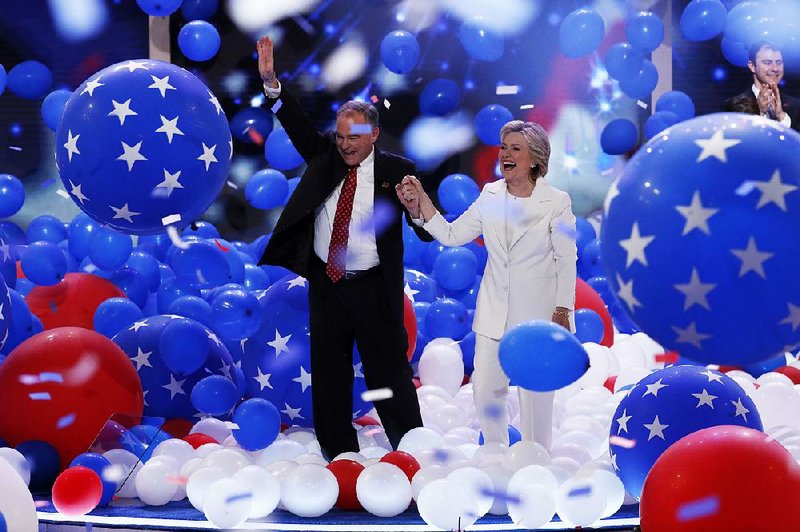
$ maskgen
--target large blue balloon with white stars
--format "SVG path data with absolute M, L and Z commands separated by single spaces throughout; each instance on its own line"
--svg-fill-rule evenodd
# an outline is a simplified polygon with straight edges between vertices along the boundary
M 183 227 L 200 217 L 217 196 L 225 183 L 232 153 L 231 135 L 226 117 L 217 99 L 203 82 L 187 71 L 172 64 L 154 60 L 136 60 L 114 64 L 92 76 L 76 89 L 67 102 L 55 138 L 56 161 L 66 190 L 81 209 L 94 219 L 128 234 L 153 234 L 163 231 L 166 224 Z
M 220 375 L 238 384 L 238 377 L 234 363 L 228 350 L 219 338 L 208 329 L 191 319 L 172 315 L 156 315 L 136 322 L 129 327 L 119 332 L 112 340 L 124 350 L 135 366 L 141 381 L 144 394 L 144 415 L 170 418 L 195 419 L 200 414 L 190 401 L 192 389 L 202 379 L 210 375 Z M 208 338 L 208 350 L 199 368 L 189 373 L 173 373 L 162 358 L 160 347 L 162 334 L 166 326 L 176 320 L 201 326 Z
M 761 419 L 754 403 L 737 382 L 722 373 L 698 366 L 680 365 L 656 371 L 639 381 L 619 404 L 612 420 L 609 440 L 611 457 L 617 474 L 630 494 L 639 498 L 647 474 L 657 459 L 669 446 L 685 436 L 698 430 L 719 425 L 737 425 L 763 431 Z
M 665 347 L 693 360 L 705 363 L 739 365 L 763 361 L 780 352 L 794 350 L 800 343 L 800 204 L 800 135 L 774 121 L 752 115 L 720 113 L 698 117 L 675 125 L 655 136 L 636 153 L 606 198 L 606 215 L 602 232 L 602 258 L 610 284 L 626 310 L 643 331 Z

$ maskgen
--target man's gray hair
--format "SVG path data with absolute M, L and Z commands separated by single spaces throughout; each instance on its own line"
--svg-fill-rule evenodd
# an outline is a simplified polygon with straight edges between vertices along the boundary
M 379 128 L 379 114 L 377 108 L 371 104 L 363 101 L 354 100 L 350 100 L 340 106 L 336 114 L 337 119 L 342 115 L 348 113 L 358 113 L 365 117 L 368 123 L 374 128 Z

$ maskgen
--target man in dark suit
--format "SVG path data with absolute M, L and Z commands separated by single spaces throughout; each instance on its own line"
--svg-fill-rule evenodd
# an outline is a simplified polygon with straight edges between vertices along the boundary
M 388 439 L 395 448 L 406 431 L 422 425 L 412 370 L 406 356 L 407 338 L 403 323 L 403 237 L 399 211 L 402 207 L 395 192 L 404 176 L 414 174 L 414 165 L 410 160 L 373 148 L 379 134 L 377 109 L 366 102 L 349 101 L 337 111 L 335 138 L 320 134 L 294 97 L 275 79 L 273 45 L 267 36 L 257 42 L 259 69 L 267 98 L 280 104 L 275 113 L 308 167 L 282 212 L 260 262 L 283 266 L 308 279 L 309 285 L 312 400 L 316 435 L 325 454 L 331 459 L 343 452 L 359 450 L 356 432 L 352 425 L 353 351 L 354 341 L 359 350 L 368 389 L 391 389 L 391 398 L 374 402 Z M 407 212 L 404 218 L 424 241 L 433 238 L 411 221 Z M 376 229 L 371 222 L 391 218 L 384 227 Z M 381 209 L 392 210 L 392 216 L 384 217 Z
M 781 93 L 778 86 L 784 76 L 784 65 L 781 51 L 768 42 L 762 41 L 754 44 L 749 51 L 748 67 L 753 75 L 753 86 L 741 94 L 725 100 L 722 107 L 723 111 L 761 115 L 779 122 L 783 125 L 800 131 L 800 101 L 788 95 Z

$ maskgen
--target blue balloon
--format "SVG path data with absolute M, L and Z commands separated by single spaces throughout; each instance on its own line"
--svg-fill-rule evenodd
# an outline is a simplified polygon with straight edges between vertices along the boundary
M 512 425 L 508 425 L 509 445 L 510 446 L 522 439 L 520 431 Z M 479 433 L 478 445 L 483 445 L 485 440 L 484 441 L 484 436 L 482 430 Z
M 416 260 L 420 258 L 427 246 L 427 242 L 421 240 L 410 226 L 404 223 L 402 226 L 403 240 L 403 261 L 405 265 L 413 264 Z
M 259 209 L 266 210 L 281 206 L 285 203 L 289 187 L 285 176 L 279 171 L 272 169 L 263 169 L 252 175 L 246 184 L 245 189 L 245 197 L 252 206 Z
M 607 279 L 604 275 L 592 276 L 586 280 L 587 284 L 596 292 L 607 305 L 612 301 L 611 289 Z
M 473 284 L 477 270 L 477 260 L 473 252 L 464 246 L 446 248 L 437 258 L 434 265 L 433 276 L 440 285 L 447 290 L 456 291 L 465 289 L 469 287 Z
M 587 9 L 578 9 L 568 14 L 562 21 L 559 28 L 559 44 L 562 52 L 566 57 L 575 58 L 587 55 L 598 47 L 604 37 L 605 27 L 602 17 L 594 11 Z
M 656 112 L 661 111 L 670 111 L 676 114 L 679 121 L 687 120 L 695 116 L 695 107 L 693 101 L 686 93 L 679 91 L 668 91 L 661 95 L 656 102 L 655 107 Z
M 110 298 L 102 302 L 97 308 L 94 315 L 93 322 L 95 331 L 112 339 L 119 331 L 142 319 L 143 315 L 141 309 L 134 303 L 130 299 L 118 297 L 116 298 Z
M 165 325 L 159 339 L 159 350 L 164 364 L 176 375 L 190 375 L 205 365 L 208 356 L 210 339 L 206 329 L 201 324 L 186 318 L 177 318 Z
M 0 221 L 0 227 L 5 237 L 6 242 L 12 245 L 22 245 L 27 244 L 27 238 L 25 232 L 15 223 L 8 221 Z
M 228 275 L 226 282 L 241 285 L 244 280 L 245 272 L 245 256 L 241 253 L 229 242 L 223 239 L 219 239 L 214 243 L 223 251 L 222 255 L 228 265 Z
M 130 300 L 139 308 L 143 308 L 147 301 L 150 292 L 148 288 L 146 280 L 134 269 L 127 267 L 122 267 L 110 273 L 107 278 L 116 286 L 121 289 Z
M 753 364 L 746 364 L 741 366 L 741 369 L 745 371 L 754 377 L 759 377 L 764 374 L 775 370 L 786 365 L 786 357 L 784 353 L 779 354 L 761 362 Z
M 168 235 L 164 233 L 153 235 L 140 235 L 138 239 L 137 249 L 149 253 L 158 260 L 161 261 L 165 260 L 167 252 L 172 245 L 171 241 Z
M 495 61 L 503 55 L 504 51 L 504 40 L 503 35 L 488 27 L 484 18 L 479 16 L 463 22 L 459 30 L 459 40 L 469 56 L 475 59 L 490 62 Z
M 149 292 L 157 290 L 161 282 L 161 279 L 158 261 L 149 253 L 137 248 L 131 254 L 126 263 L 126 267 L 136 271 L 143 280 Z
M 598 239 L 594 239 L 583 248 L 579 261 L 578 267 L 583 272 L 583 277 L 587 279 L 593 277 L 605 275 L 601 256 L 601 244 Z
M 189 20 L 208 20 L 216 14 L 218 7 L 218 0 L 183 0 L 180 7 L 184 19 Z
M 684 356 L 707 364 L 734 365 L 757 363 L 800 343 L 796 305 L 800 298 L 800 280 L 784 266 L 800 262 L 800 248 L 794 229 L 800 221 L 800 172 L 800 134 L 788 129 L 777 135 L 760 117 L 735 113 L 720 113 L 693 118 L 670 130 L 670 134 L 655 136 L 628 162 L 617 184 L 619 192 L 610 202 L 603 225 L 602 256 L 611 286 L 634 321 L 659 344 Z M 644 204 L 647 210 L 628 211 Z
M 30 60 L 19 63 L 8 72 L 7 83 L 7 88 L 18 97 L 25 99 L 35 100 L 41 98 L 45 95 L 52 85 L 53 77 L 49 68 L 39 61 Z
M 217 197 L 226 182 L 231 155 L 231 134 L 225 114 L 206 85 L 193 75 L 173 64 L 154 60 L 124 61 L 103 69 L 78 87 L 67 102 L 56 135 L 56 157 L 63 185 L 77 205 L 92 218 L 119 231 L 138 235 L 163 233 L 167 224 L 182 228 L 199 218 Z
M 602 319 L 598 313 L 593 310 L 586 308 L 576 309 L 574 313 L 575 329 L 575 335 L 581 343 L 591 342 L 598 343 L 602 340 L 605 331 Z
M 70 252 L 76 259 L 81 260 L 88 256 L 89 252 L 89 248 L 91 238 L 99 228 L 98 224 L 87 215 L 81 212 L 74 217 L 68 228 L 68 248 Z
M 295 177 L 287 180 L 288 184 L 288 188 L 287 195 L 283 202 L 284 206 L 288 200 L 294 192 L 298 185 L 301 177 Z
M 643 66 L 644 56 L 641 51 L 627 43 L 616 43 L 609 48 L 605 57 L 605 65 L 609 75 L 618 80 L 633 79 L 637 77 Z
M 448 214 L 461 215 L 476 200 L 480 193 L 480 189 L 475 181 L 470 177 L 463 174 L 457 173 L 446 176 L 439 185 L 438 190 L 438 198 L 443 208 Z
M 684 9 L 680 19 L 680 28 L 685 39 L 689 41 L 704 41 L 712 39 L 721 33 L 725 26 L 728 13 L 723 3 L 719 0 L 691 0 Z
M 31 490 L 37 491 L 50 489 L 53 483 L 61 469 L 59 455 L 55 448 L 50 444 L 44 441 L 38 440 L 29 440 L 20 443 L 14 448 L 24 456 L 29 466 L 31 475 L 29 486 Z
M 512 383 L 528 390 L 544 392 L 557 390 L 578 380 L 589 367 L 589 356 L 577 338 L 561 326 L 545 320 L 534 320 L 517 325 L 506 331 L 499 344 L 498 355 L 501 366 Z
M 211 322 L 211 308 L 210 304 L 200 297 L 191 295 L 184 295 L 173 300 L 168 309 L 168 314 L 172 314 L 185 317 L 190 318 L 206 326 L 210 326 Z
M 66 257 L 60 248 L 55 244 L 45 241 L 38 241 L 29 245 L 22 255 L 21 264 L 22 270 L 27 278 L 33 283 L 37 285 L 46 286 L 57 284 L 63 279 L 67 269 Z
M 3 65 L 1 63 L 0 65 L 0 94 L 1 96 L 4 91 L 6 86 L 7 78 L 7 73 Z
M 475 116 L 474 122 L 475 130 L 479 138 L 484 144 L 495 146 L 501 144 L 500 131 L 503 125 L 512 120 L 513 116 L 509 110 L 503 106 L 498 104 L 489 104 L 482 108 Z
M 625 94 L 634 99 L 644 99 L 648 98 L 658 83 L 658 71 L 650 60 L 644 58 L 642 68 L 637 75 L 631 78 L 626 78 L 620 79 L 620 87 Z
M 10 318 L 10 322 L 6 325 L 8 334 L 5 342 L 0 349 L 0 353 L 4 354 L 8 354 L 18 345 L 34 334 L 33 317 L 23 297 L 15 290 L 9 288 L 7 297 L 3 299 L 3 323 Z M 5 331 L 2 336 L 6 338 Z M 5 309 L 10 307 L 10 312 Z
M 404 275 L 405 281 L 409 286 L 410 290 L 414 293 L 414 298 L 415 302 L 427 302 L 431 303 L 437 299 L 437 285 L 434 279 L 422 272 L 411 269 L 406 269 Z
M 167 261 L 178 279 L 187 284 L 201 288 L 205 288 L 217 286 L 226 282 L 230 274 L 230 268 L 227 261 L 222 252 L 216 245 L 204 240 L 192 237 L 192 240 L 185 240 L 187 247 L 183 249 L 174 248 L 170 250 Z
M 4 218 L 9 217 L 17 213 L 24 203 L 25 197 L 24 187 L 18 178 L 9 174 L 0 174 L 0 217 Z
M 190 398 L 193 406 L 200 412 L 212 415 L 220 415 L 225 414 L 232 410 L 239 399 L 238 391 L 235 383 L 230 379 L 220 375 L 211 375 L 200 380 L 192 389 Z
M 761 19 L 771 19 L 771 14 L 769 9 L 765 4 L 752 1 L 747 1 L 739 3 L 731 8 L 727 15 L 724 28 L 725 38 L 735 41 L 752 44 L 754 41 L 754 30 Z
M 147 14 L 151 16 L 167 16 L 172 14 L 180 7 L 183 0 L 136 0 L 139 7 Z
M 260 107 L 246 107 L 236 112 L 230 122 L 230 128 L 233 136 L 239 140 L 249 144 L 262 144 L 266 138 L 273 130 L 273 117 L 271 112 L 267 109 Z
M 636 48 L 646 53 L 652 52 L 660 45 L 663 40 L 664 34 L 664 26 L 662 21 L 658 16 L 651 12 L 641 11 L 633 14 L 626 20 L 626 37 L 629 43 Z
M 245 275 L 243 283 L 244 287 L 249 291 L 266 290 L 271 284 L 269 276 L 264 268 L 249 263 L 245 265 Z
M 233 422 L 239 427 L 232 430 L 233 437 L 242 448 L 251 451 L 257 451 L 266 448 L 277 438 L 281 428 L 281 417 L 275 406 L 270 402 L 261 398 L 253 398 L 245 401 L 237 407 L 232 416 Z
M 455 299 L 449 298 L 441 298 L 432 302 L 425 316 L 425 330 L 429 338 L 436 338 L 443 337 L 450 338 L 457 341 L 464 337 L 470 328 L 471 320 L 469 319 L 467 309 L 464 304 Z
M 303 163 L 303 158 L 297 151 L 283 128 L 273 129 L 267 138 L 264 145 L 265 157 L 270 166 L 278 170 L 283 171 L 289 170 L 297 167 Z
M 651 139 L 666 129 L 680 121 L 679 117 L 673 111 L 657 111 L 645 120 L 644 132 L 647 139 Z
M 41 110 L 42 117 L 45 123 L 52 131 L 56 131 L 67 101 L 72 94 L 71 90 L 59 89 L 48 94 L 43 100 Z
M 185 228 L 182 234 L 183 237 L 194 236 L 206 239 L 213 239 L 220 238 L 220 233 L 214 225 L 205 221 L 198 221 Z
M 458 85 L 452 80 L 445 78 L 437 78 L 430 81 L 424 88 L 420 94 L 419 99 L 420 112 L 424 115 L 440 116 L 444 116 L 454 111 L 459 107 L 461 99 L 461 91 Z
M 128 259 L 132 251 L 132 241 L 130 236 L 113 230 L 107 227 L 100 227 L 92 233 L 89 243 L 89 257 L 96 266 L 104 270 L 113 270 L 123 265 Z
M 417 63 L 420 53 L 420 47 L 415 37 L 406 31 L 396 30 L 385 35 L 382 40 L 380 46 L 380 56 L 383 63 L 389 70 L 397 74 L 405 74 L 411 71 Z
M 610 437 L 619 439 L 610 441 L 609 451 L 615 458 L 617 474 L 628 492 L 636 498 L 640 496 L 646 475 L 660 455 L 672 444 L 689 434 L 705 428 L 722 425 L 736 425 L 762 430 L 762 423 L 755 404 L 740 386 L 732 379 L 724 374 L 704 367 L 681 365 L 658 370 L 640 380 L 620 402 L 612 419 Z M 628 445 L 632 440 L 636 445 Z
M 100 477 L 102 485 L 102 494 L 98 506 L 105 506 L 111 501 L 116 491 L 117 485 L 115 481 L 107 480 L 108 473 L 107 468 L 111 467 L 110 461 L 105 457 L 99 454 L 91 452 L 87 452 L 76 456 L 71 462 L 69 467 L 80 466 L 86 467 L 92 470 Z
M 576 217 L 576 245 L 579 255 L 581 254 L 583 249 L 593 240 L 597 238 L 597 234 L 593 225 L 586 219 L 582 217 Z
M 33 219 L 28 226 L 27 237 L 28 242 L 46 241 L 56 244 L 67 238 L 67 230 L 59 219 L 53 216 L 47 215 L 42 215 Z
M 239 340 L 248 337 L 257 331 L 261 322 L 261 308 L 257 299 L 254 295 L 244 290 L 226 290 L 215 297 L 211 306 L 211 319 L 212 327 L 219 335 L 228 340 Z
M 465 375 L 472 375 L 474 368 L 475 342 L 475 335 L 474 331 L 471 331 L 463 337 L 458 343 L 461 349 L 464 363 L 464 369 Z
M 743 42 L 734 40 L 726 36 L 721 39 L 721 50 L 723 55 L 728 62 L 736 66 L 743 67 L 747 66 L 749 60 L 748 53 L 748 49 Z
M 608 123 L 604 128 L 601 134 L 600 141 L 601 146 L 604 152 L 611 155 L 622 155 L 634 149 L 638 141 L 638 128 L 633 122 L 627 119 L 615 119 Z

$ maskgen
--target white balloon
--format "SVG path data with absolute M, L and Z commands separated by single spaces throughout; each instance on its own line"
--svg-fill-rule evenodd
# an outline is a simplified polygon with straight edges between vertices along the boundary
M 609 350 L 605 346 L 601 346 L 595 343 L 588 342 L 583 344 L 589 357 L 590 365 L 588 369 L 576 382 L 580 387 L 584 388 L 594 385 L 602 385 L 611 373 L 611 367 Z
M 488 442 L 480 446 L 476 451 L 472 458 L 479 467 L 482 467 L 502 463 L 506 452 L 508 451 L 509 447 L 499 442 Z
M 568 480 L 559 487 L 556 498 L 556 510 L 559 516 L 564 522 L 573 526 L 589 527 L 600 519 L 607 505 L 606 494 L 601 492 L 596 481 L 591 477 L 579 477 Z
M 759 385 L 763 385 L 770 382 L 777 382 L 791 386 L 794 386 L 794 382 L 787 376 L 781 373 L 771 372 L 763 374 L 756 379 L 756 383 Z
M 477 443 L 469 443 L 463 444 L 457 446 L 456 448 L 463 453 L 465 457 L 469 460 L 474 460 L 474 456 L 477 451 L 480 447 Z
M 440 386 L 448 392 L 451 398 L 457 392 L 463 380 L 464 370 L 463 358 L 459 349 L 444 345 L 433 345 L 429 343 L 424 349 L 419 361 L 418 370 L 420 380 L 423 385 L 431 384 Z
M 551 459 L 549 452 L 539 443 L 529 440 L 520 440 L 512 445 L 506 450 L 501 463 L 505 467 L 512 471 L 517 471 L 522 468 L 529 465 L 548 465 Z
M 416 391 L 419 399 L 422 400 L 429 396 L 433 396 L 438 397 L 446 401 L 450 401 L 452 399 L 452 395 L 442 387 L 434 384 L 429 384 L 425 385 L 421 385 Z
M 571 415 L 564 418 L 559 427 L 563 434 L 573 431 L 578 431 L 587 432 L 596 436 L 600 436 L 608 433 L 608 428 L 591 416 L 585 415 Z M 616 404 L 613 408 L 616 409 Z
M 444 441 L 442 437 L 438 432 L 426 427 L 417 427 L 409 431 L 402 437 L 397 449 L 413 455 L 417 451 L 421 449 L 433 448 L 437 448 L 444 445 Z
M 187 498 L 194 508 L 200 511 L 203 511 L 204 500 L 209 487 L 216 481 L 227 477 L 226 471 L 219 467 L 200 467 L 189 476 L 186 488 Z
M 315 464 L 299 465 L 287 474 L 281 485 L 281 502 L 287 510 L 301 517 L 317 517 L 329 511 L 336 502 L 339 492 L 338 483 L 333 473 L 325 467 Z
M 30 483 L 31 473 L 30 466 L 23 454 L 13 448 L 7 447 L 0 447 L 0 458 L 5 459 L 8 464 L 15 470 L 27 487 Z
M 289 439 L 282 439 L 274 442 L 262 451 L 257 461 L 258 465 L 267 466 L 271 463 L 281 460 L 292 460 L 296 457 L 306 453 L 307 449 L 304 445 L 296 441 Z
M 221 444 L 217 443 L 206 443 L 196 448 L 194 456 L 198 458 L 204 458 L 216 450 L 225 448 Z
M 800 418 L 797 414 L 800 410 L 800 396 L 794 387 L 778 382 L 769 382 L 756 389 L 753 398 L 760 416 L 765 431 L 780 425 L 784 425 L 800 429 Z
M 448 474 L 447 478 L 465 487 L 469 493 L 475 497 L 477 504 L 477 518 L 481 517 L 487 513 L 493 504 L 493 484 L 489 475 L 482 470 L 478 468 L 470 466 L 465 466 L 454 470 Z
M 356 452 L 349 451 L 341 453 L 335 457 L 330 461 L 345 460 L 351 460 L 359 463 L 363 463 L 367 458 L 363 455 Z
M 6 528 L 11 531 L 28 532 L 35 532 L 39 530 L 39 524 L 34 501 L 27 485 L 19 475 L 16 469 L 4 458 L 0 456 L 0 512 L 5 520 Z
M 538 528 L 549 522 L 554 516 L 556 509 L 555 494 L 558 488 L 557 480 L 550 470 L 542 466 L 536 465 L 531 465 L 523 468 L 513 475 L 508 484 L 508 494 L 518 500 L 511 499 L 508 505 L 509 515 L 513 522 L 526 528 Z
M 282 432 L 287 438 L 298 442 L 306 446 L 312 441 L 316 441 L 316 437 L 315 433 L 312 429 L 303 427 L 291 427 Z
M 470 526 L 477 520 L 478 504 L 476 498 L 461 485 L 447 478 L 432 481 L 422 489 L 417 500 L 418 511 L 423 520 L 428 524 L 443 530 L 461 530 Z
M 135 481 L 136 490 L 139 498 L 146 504 L 152 506 L 160 506 L 165 504 L 170 501 L 177 491 L 177 485 L 175 481 L 167 478 L 174 476 L 177 468 L 166 460 L 156 461 L 146 463 L 137 473 Z
M 318 465 L 325 466 L 329 463 L 320 455 L 315 453 L 306 453 L 295 457 L 294 461 L 298 463 L 298 465 L 307 464 L 316 464 Z
M 646 334 L 642 332 L 638 332 L 631 335 L 630 340 L 636 343 L 645 352 L 646 358 L 646 366 L 651 369 L 659 369 L 664 367 L 664 362 L 656 362 L 656 356 L 666 353 L 664 347 L 651 338 Z
M 252 510 L 252 493 L 249 486 L 245 486 L 233 479 L 223 478 L 214 482 L 209 488 L 203 503 L 203 511 L 207 519 L 213 524 L 220 528 L 228 529 L 238 527 L 247 520 Z
M 643 368 L 647 369 L 647 358 L 643 349 L 635 342 L 629 340 L 627 341 L 618 341 L 613 344 L 610 349 L 611 354 L 616 358 L 621 373 L 630 368 Z
M 365 468 L 359 475 L 356 482 L 356 491 L 357 497 L 364 509 L 374 515 L 381 517 L 392 517 L 407 509 L 412 499 L 412 488 L 405 473 L 395 465 L 383 462 L 379 462 Z
M 106 469 L 106 471 L 113 471 L 112 475 L 116 474 L 116 479 L 106 479 L 115 482 L 117 486 L 115 492 L 115 496 L 119 498 L 136 498 L 135 477 L 142 465 L 137 456 L 130 452 L 124 449 L 113 449 L 101 454 L 110 461 L 111 467 Z
M 493 484 L 495 494 L 503 494 L 507 493 L 508 484 L 514 473 L 501 465 L 497 464 L 482 468 L 491 479 Z M 503 515 L 508 514 L 507 501 L 504 497 L 496 495 L 492 505 L 488 513 L 495 515 Z
M 376 445 L 372 446 L 361 448 L 359 453 L 366 459 L 377 458 L 379 459 L 390 452 L 389 450 L 383 447 Z
M 416 501 L 419 494 L 425 486 L 434 480 L 447 477 L 451 470 L 443 465 L 433 465 L 420 468 L 414 475 L 411 482 L 412 498 Z
M 431 419 L 438 428 L 446 432 L 457 427 L 466 425 L 468 419 L 466 412 L 459 407 L 453 404 L 445 404 L 432 410 L 431 415 Z
M 224 442 L 231 434 L 231 430 L 225 422 L 215 418 L 210 417 L 199 420 L 190 430 L 190 434 L 195 433 L 202 433 L 213 438 L 218 442 Z
M 219 467 L 225 471 L 227 477 L 231 477 L 235 472 L 244 467 L 252 464 L 249 458 L 245 453 L 238 449 L 224 447 L 213 451 L 203 459 L 203 466 L 208 467 Z
M 635 385 L 642 379 L 650 374 L 652 370 L 642 367 L 635 367 L 633 368 L 629 368 L 619 373 L 614 385 L 614 391 L 615 393 L 625 389 L 631 388 Z
M 152 454 L 153 457 L 164 455 L 172 456 L 177 462 L 180 467 L 187 461 L 195 456 L 195 451 L 191 444 L 183 440 L 175 438 L 170 438 L 158 444 Z
M 589 455 L 591 460 L 600 456 L 608 447 L 607 435 L 600 436 L 584 431 L 567 431 L 561 433 L 559 437 L 553 442 L 553 447 L 566 444 L 574 444 L 586 451 Z M 580 463 L 584 463 L 589 460 L 579 461 Z M 608 428 L 604 433 L 608 434 Z
M 598 490 L 606 496 L 606 506 L 600 517 L 603 518 L 609 517 L 617 512 L 621 507 L 625 498 L 625 489 L 623 483 L 615 473 L 604 468 L 597 468 L 588 474 L 595 482 Z
M 233 479 L 249 490 L 252 495 L 252 503 L 249 518 L 256 519 L 263 518 L 272 513 L 275 509 L 280 499 L 281 491 L 280 482 L 277 477 L 265 468 L 257 465 L 251 465 L 243 468 L 236 472 Z

